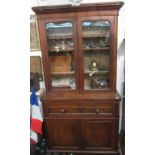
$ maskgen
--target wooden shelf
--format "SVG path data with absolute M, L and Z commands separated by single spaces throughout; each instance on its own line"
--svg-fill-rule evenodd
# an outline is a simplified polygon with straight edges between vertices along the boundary
M 100 37 L 98 38 L 103 37 L 107 37 L 102 34 L 96 34 L 98 35 L 92 34 L 94 35 L 82 35 L 83 38 L 96 38 Z
M 48 39 L 69 39 L 73 38 L 73 35 L 61 35 L 57 36 L 48 36 Z
M 93 50 L 98 51 L 105 50 L 109 50 L 109 47 L 104 47 L 102 48 L 83 48 L 83 51 L 95 51 Z
M 54 50 L 49 50 L 49 52 L 57 53 L 61 52 L 70 52 L 75 50 L 73 49 L 68 49 L 60 50 L 57 52 L 57 51 L 53 49 Z
M 92 74 L 93 75 L 98 75 L 107 74 L 110 72 L 108 71 L 95 71 L 97 72 L 93 71 L 85 71 L 84 74 L 86 75 L 90 74 L 88 75 Z
M 52 72 L 51 75 L 61 75 L 59 76 L 64 75 L 74 75 L 75 73 L 75 71 L 70 71 L 72 72 Z
M 101 48 L 83 48 L 83 51 L 102 51 L 109 50 L 109 47 L 105 47 Z M 49 52 L 57 52 L 55 53 L 63 52 L 67 52 L 74 51 L 74 49 L 64 49 L 66 50 L 61 50 L 58 52 L 55 50 L 49 50 Z
M 68 55 L 72 56 L 73 55 L 73 51 L 60 51 L 58 52 L 54 51 L 50 52 L 49 50 L 49 56 L 68 56 Z

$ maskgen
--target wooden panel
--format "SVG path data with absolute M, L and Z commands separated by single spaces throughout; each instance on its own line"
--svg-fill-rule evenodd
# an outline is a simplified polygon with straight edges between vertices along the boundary
M 90 120 L 94 119 L 95 121 L 95 119 L 100 120 L 104 120 L 108 119 L 113 120 L 111 119 L 116 120 L 118 120 L 118 118 L 114 118 L 113 116 L 96 114 L 82 113 L 78 113 L 80 114 L 47 114 L 46 117 L 47 119 L 47 117 L 51 119 L 57 119 L 62 120 L 60 119 L 74 120 L 78 119 L 85 120 Z
M 59 6 L 61 5 L 53 6 L 46 6 L 34 7 L 32 8 L 35 13 L 38 14 L 44 14 L 55 13 L 59 13 L 74 12 L 72 13 L 77 12 L 83 12 L 87 13 L 85 12 L 90 11 L 92 12 L 98 10 L 98 11 L 101 10 L 119 10 L 124 3 L 125 2 L 106 2 L 102 3 L 96 3 L 82 4 L 79 6 L 78 7 L 74 6 L 71 7 L 71 5 L 63 5 Z
M 79 147 L 80 142 L 79 141 L 79 122 L 75 120 L 74 121 L 68 120 L 53 120 L 50 119 L 46 120 L 46 121 L 48 137 L 48 144 L 49 148 L 69 149 L 78 149 Z
M 96 150 L 111 149 L 112 147 L 112 140 L 113 136 L 112 129 L 113 125 L 111 121 L 106 121 L 91 120 L 87 121 L 83 121 L 82 125 L 83 131 L 83 138 L 85 149 L 90 150 Z
M 71 70 L 71 57 L 69 56 L 59 56 L 55 57 L 50 57 L 51 65 L 50 71 L 51 73 L 56 72 L 70 72 Z

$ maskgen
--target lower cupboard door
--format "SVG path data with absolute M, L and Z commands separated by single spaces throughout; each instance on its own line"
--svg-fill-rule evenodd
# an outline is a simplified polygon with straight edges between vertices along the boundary
M 52 120 L 48 119 L 47 121 L 46 119 L 46 129 L 47 137 L 48 149 L 53 149 L 58 150 L 56 149 L 62 150 L 68 149 L 66 150 L 74 150 L 79 149 L 79 122 L 75 120 Z
M 86 121 L 82 121 L 82 137 L 84 144 L 84 149 L 87 150 L 113 150 L 117 149 L 117 135 L 118 131 L 117 126 L 117 121 L 115 120 L 84 120 Z

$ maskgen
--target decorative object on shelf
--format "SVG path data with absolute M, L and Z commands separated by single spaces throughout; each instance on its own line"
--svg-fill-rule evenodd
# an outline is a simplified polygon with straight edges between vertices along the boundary
M 82 29 L 83 43 L 84 41 L 83 46 L 83 48 L 88 49 L 92 49 L 96 48 L 98 49 L 103 48 L 109 45 L 110 31 L 110 24 L 108 20 L 104 21 L 100 20 L 102 21 L 87 21 L 83 22 L 82 27 L 83 25 Z
M 97 72 L 97 71 L 93 71 L 89 73 L 89 75 L 90 77 L 94 75 L 95 72 Z
M 68 78 L 64 79 L 53 79 L 52 82 L 52 86 L 55 87 L 68 87 L 66 86 L 70 87 L 70 79 Z
M 83 48 L 87 49 L 92 48 L 101 48 L 105 47 L 109 45 L 109 36 L 110 38 L 109 33 L 106 34 L 109 34 L 105 37 L 101 38 L 84 38 L 84 41 Z
M 31 15 L 30 18 L 30 50 L 32 51 L 36 51 L 40 50 L 39 38 L 38 31 L 37 20 L 35 15 Z
M 109 87 L 108 86 L 108 81 L 106 79 L 100 78 L 92 78 L 92 88 L 102 88 L 100 89 L 105 88 Z
M 97 64 L 96 61 L 93 61 L 90 68 L 91 71 L 98 71 L 99 69 Z
M 63 79 L 59 78 L 61 79 L 56 78 L 58 79 L 53 79 L 52 82 L 52 86 L 55 88 L 64 88 L 65 87 L 66 88 L 75 89 L 75 80 L 71 78 L 65 78 Z
M 54 47 L 56 52 L 59 52 L 60 51 L 58 46 L 56 46 Z
M 49 49 L 50 52 L 57 52 L 72 51 L 73 49 L 73 45 L 74 45 L 72 40 L 70 39 L 65 39 L 55 40 L 53 39 L 52 41 L 48 41 Z
M 64 41 L 62 41 L 60 45 L 61 49 L 64 50 L 66 49 L 66 46 Z

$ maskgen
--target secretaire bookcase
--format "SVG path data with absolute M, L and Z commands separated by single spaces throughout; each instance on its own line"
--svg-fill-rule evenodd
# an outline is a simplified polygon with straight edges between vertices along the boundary
M 83 4 L 79 6 L 64 5 L 62 6 L 48 6 L 32 7 L 33 11 L 36 13 L 38 22 L 40 42 L 42 55 L 46 93 L 42 99 L 47 147 L 48 151 L 55 152 L 67 152 L 83 154 L 107 154 L 114 155 L 118 154 L 118 134 L 119 112 L 119 105 L 120 97 L 116 90 L 117 48 L 117 36 L 118 14 L 119 10 L 123 4 L 123 2 L 111 2 L 109 3 Z

